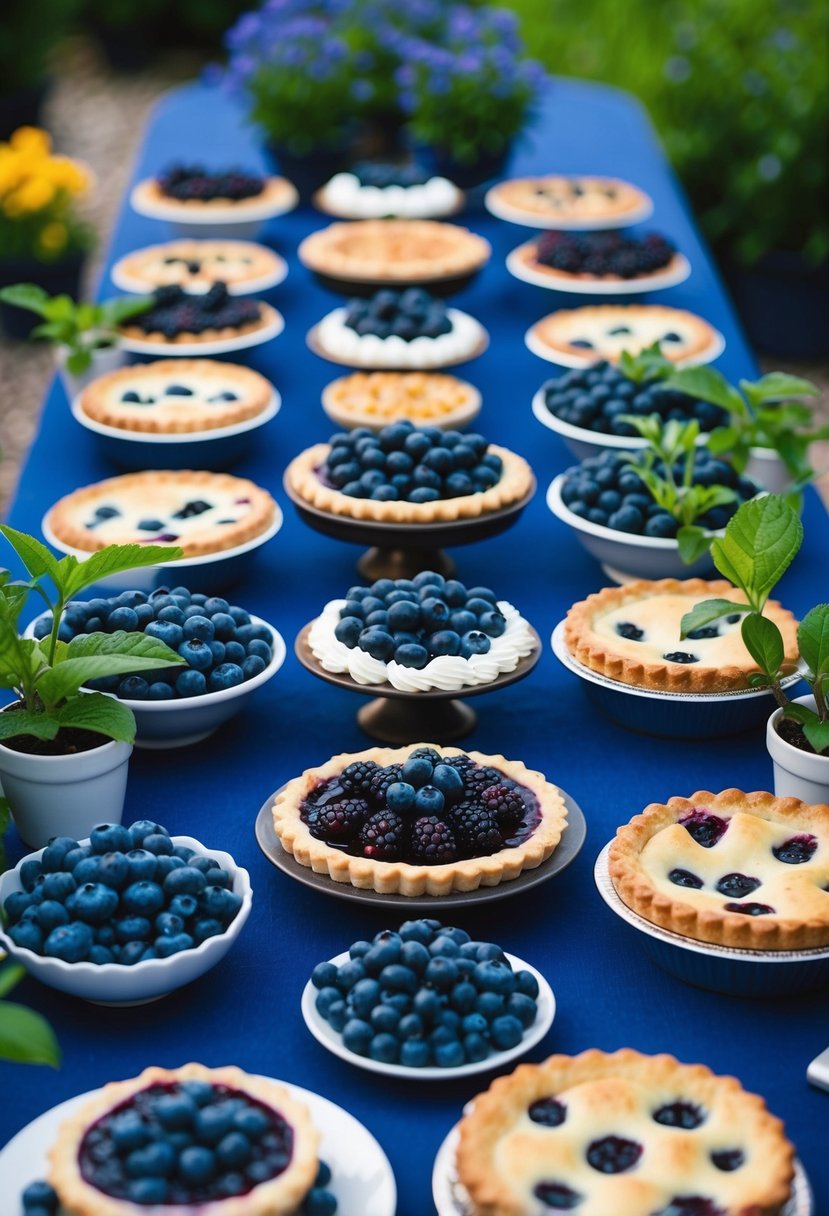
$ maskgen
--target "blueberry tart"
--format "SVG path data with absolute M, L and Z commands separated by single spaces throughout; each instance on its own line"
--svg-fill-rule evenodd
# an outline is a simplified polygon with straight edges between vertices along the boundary
M 351 171 L 336 173 L 315 196 L 314 201 L 319 209 L 335 217 L 355 220 L 388 218 L 428 219 L 446 216 L 459 210 L 463 202 L 463 193 L 446 178 L 430 174 L 418 165 L 375 162 L 354 165 Z
M 829 946 L 829 808 L 761 792 L 746 793 L 733 788 L 717 794 L 699 790 L 688 799 L 672 796 L 666 804 L 652 804 L 618 831 L 609 852 L 609 873 L 622 901 L 646 920 L 695 940 L 732 947 L 766 950 L 798 950 Z
M 177 284 L 191 292 L 206 292 L 215 282 L 223 282 L 238 295 L 265 285 L 273 285 L 284 277 L 287 271 L 284 261 L 268 247 L 249 241 L 182 239 L 140 249 L 121 258 L 113 268 L 112 277 L 117 286 L 126 291 L 150 292 L 159 287 Z
M 333 435 L 329 443 L 308 448 L 292 461 L 285 473 L 285 486 L 296 497 L 322 511 L 354 519 L 417 524 L 475 518 L 516 504 L 532 493 L 535 484 L 531 468 L 523 458 L 505 448 L 490 444 L 483 435 L 419 426 L 404 420 L 388 424 L 377 433 L 361 427 Z
M 735 1078 L 716 1076 L 704 1065 L 686 1065 L 667 1055 L 647 1056 L 627 1048 L 611 1054 L 592 1049 L 574 1057 L 556 1055 L 539 1064 L 521 1064 L 512 1074 L 497 1078 L 460 1122 L 456 1163 L 458 1180 L 471 1199 L 471 1216 L 534 1216 L 547 1211 L 569 1211 L 598 1216 L 780 1216 L 790 1196 L 794 1172 L 794 1150 L 779 1119 L 770 1114 L 762 1098 L 746 1092 Z
M 91 553 L 112 544 L 141 543 L 178 545 L 187 558 L 221 552 L 249 542 L 266 532 L 276 517 L 276 505 L 269 493 L 248 480 L 225 474 L 183 470 L 142 472 L 119 476 L 76 490 L 58 501 L 49 511 L 44 522 L 58 542 L 70 548 Z
M 281 320 L 278 312 L 268 304 L 257 300 L 230 296 L 225 283 L 217 282 L 204 294 L 191 294 L 178 285 L 158 287 L 153 294 L 153 304 L 149 310 L 121 325 L 119 331 L 123 337 L 144 342 L 178 344 L 222 341 L 239 337 L 269 328 Z
M 209 1068 L 192 1063 L 176 1069 L 150 1067 L 135 1079 L 107 1084 L 62 1124 L 49 1155 L 49 1179 L 67 1216 L 134 1216 L 143 1211 L 240 1216 L 295 1216 L 317 1177 L 319 1136 L 305 1107 L 276 1081 L 246 1073 L 235 1067 Z
M 467 425 L 477 416 L 481 407 L 481 395 L 474 386 L 449 374 L 437 372 L 360 371 L 337 379 L 329 384 L 323 392 L 322 402 L 325 412 L 334 423 L 347 429 L 363 426 L 375 431 L 395 421 L 408 420 L 414 424 L 451 428 Z
M 242 220 L 250 213 L 263 211 L 267 214 L 277 214 L 296 207 L 298 197 L 295 188 L 284 178 L 254 174 L 235 168 L 216 171 L 201 165 L 175 163 L 164 170 L 158 177 L 145 179 L 134 188 L 131 199 L 134 209 L 144 215 L 170 217 L 178 214 L 188 220 L 230 210 Z
M 465 228 L 432 220 L 365 220 L 334 224 L 307 237 L 299 246 L 298 255 L 301 262 L 314 272 L 334 279 L 356 283 L 377 281 L 389 284 L 416 285 L 431 281 L 450 280 L 475 273 L 489 260 L 491 251 L 488 241 Z
M 726 580 L 676 579 L 668 578 L 657 581 L 639 580 L 620 587 L 604 589 L 571 606 L 566 619 L 564 635 L 569 652 L 579 663 L 613 680 L 641 688 L 674 692 L 719 693 L 750 689 L 752 677 L 760 672 L 742 640 L 740 614 L 725 617 L 681 638 L 681 618 L 703 601 L 719 598 L 740 600 L 739 593 Z M 763 613 L 779 627 L 785 643 L 784 665 L 794 671 L 798 653 L 795 617 L 775 601 L 768 601 Z
M 267 409 L 273 398 L 274 388 L 262 375 L 242 365 L 205 359 L 178 358 L 130 365 L 97 378 L 82 391 L 79 400 L 79 411 L 91 421 L 128 432 L 179 435 L 212 430 L 238 424 L 255 418 Z
M 708 362 L 721 352 L 722 340 L 717 330 L 696 314 L 667 306 L 630 304 L 626 305 L 601 305 L 559 310 L 540 320 L 529 331 L 528 342 L 535 353 L 552 361 L 562 357 L 567 364 L 586 365 L 601 359 L 616 363 L 624 351 L 634 355 L 658 342 L 663 358 L 675 363 Z
M 398 748 L 375 748 L 356 754 L 342 754 L 290 781 L 276 796 L 273 806 L 274 828 L 283 848 L 301 864 L 353 887 L 409 896 L 439 895 L 497 885 L 539 865 L 554 853 L 566 825 L 567 812 L 560 791 L 540 774 L 504 757 L 459 752 L 433 745 Z
M 633 223 L 645 218 L 652 210 L 651 199 L 642 191 L 624 180 L 598 176 L 582 176 L 548 175 L 538 177 L 514 179 L 499 183 L 490 189 L 485 200 L 487 208 L 498 217 L 513 222 L 538 227 L 556 225 L 589 228 Z
M 616 231 L 574 232 L 550 230 L 514 250 L 508 258 L 508 268 L 519 277 L 529 272 L 533 280 L 562 290 L 573 289 L 580 284 L 599 284 L 640 283 L 644 289 L 650 280 L 676 274 L 678 282 L 688 274 L 688 264 L 670 240 L 657 233 L 649 233 L 641 237 L 629 235 Z

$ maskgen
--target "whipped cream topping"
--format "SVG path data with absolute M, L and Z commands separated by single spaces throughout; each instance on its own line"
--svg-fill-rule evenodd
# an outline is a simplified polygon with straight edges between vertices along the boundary
M 497 606 L 508 622 L 502 637 L 491 638 L 491 647 L 488 653 L 467 658 L 446 655 L 436 656 L 421 669 L 402 666 L 393 660 L 386 662 L 376 659 L 357 647 L 351 649 L 337 639 L 334 632 L 346 601 L 340 598 L 328 603 L 309 631 L 308 642 L 313 654 L 325 670 L 336 674 L 347 673 L 357 683 L 367 685 L 389 683 L 399 691 L 422 692 L 434 690 L 452 691 L 493 682 L 500 674 L 513 671 L 521 660 L 533 651 L 535 643 L 529 626 L 515 607 L 505 601 L 499 601 Z
M 460 196 L 459 189 L 446 178 L 437 176 L 422 184 L 407 186 L 393 185 L 385 187 L 362 185 L 357 175 L 344 172 L 335 175 L 322 190 L 322 199 L 333 211 L 349 218 L 363 219 L 392 217 L 413 218 L 431 218 L 450 214 L 456 209 Z
M 470 315 L 455 309 L 447 309 L 447 315 L 452 324 L 451 331 L 436 338 L 423 336 L 407 341 L 396 335 L 383 338 L 370 334 L 360 335 L 346 324 L 347 309 L 343 307 L 332 311 L 322 319 L 317 329 L 319 343 L 329 353 L 345 360 L 355 366 L 377 368 L 413 369 L 419 370 L 444 366 L 472 354 L 485 338 L 485 331 L 478 321 Z

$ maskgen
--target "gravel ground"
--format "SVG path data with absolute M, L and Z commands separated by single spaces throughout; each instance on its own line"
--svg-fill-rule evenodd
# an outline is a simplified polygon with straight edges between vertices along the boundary
M 90 267 L 88 289 L 99 279 L 102 255 L 128 181 L 133 161 L 151 108 L 163 90 L 194 75 L 199 65 L 185 57 L 166 58 L 137 75 L 115 75 L 106 69 L 91 46 L 81 41 L 68 47 L 61 61 L 49 107 L 49 126 L 60 151 L 81 158 L 93 168 L 98 179 L 88 214 L 100 237 L 98 252 Z M 43 397 L 53 370 L 51 355 L 46 346 L 8 341 L 0 336 L 0 514 L 4 513 L 15 487 L 21 463 L 37 431 Z M 819 410 L 829 422 L 829 362 L 816 365 L 790 365 L 787 369 L 818 382 L 823 390 Z M 825 501 L 829 504 L 829 442 L 813 450 L 814 465 L 824 472 L 819 485 Z

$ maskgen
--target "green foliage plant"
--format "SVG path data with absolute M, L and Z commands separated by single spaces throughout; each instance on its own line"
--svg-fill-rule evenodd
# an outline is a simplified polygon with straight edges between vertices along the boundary
M 0 301 L 35 313 L 43 319 L 43 323 L 35 327 L 31 335 L 67 348 L 66 369 L 73 374 L 85 372 L 91 365 L 93 351 L 115 346 L 118 340 L 117 327 L 125 321 L 146 311 L 153 305 L 152 296 L 136 296 L 120 297 L 97 303 L 73 301 L 69 295 L 63 294 L 51 297 L 40 287 L 33 284 L 16 284 L 0 289 Z

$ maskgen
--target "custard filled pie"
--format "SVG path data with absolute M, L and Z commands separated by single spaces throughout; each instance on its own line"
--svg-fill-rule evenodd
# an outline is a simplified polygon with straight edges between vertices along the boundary
M 498 217 L 512 222 L 541 227 L 548 224 L 579 227 L 604 226 L 608 223 L 625 224 L 645 219 L 652 209 L 652 203 L 645 193 L 626 181 L 610 177 L 550 175 L 528 178 L 513 179 L 499 183 L 490 189 L 485 200 L 487 208 Z
M 664 358 L 675 363 L 705 362 L 716 357 L 723 345 L 719 332 L 699 316 L 688 311 L 659 305 L 620 305 L 591 306 L 559 310 L 541 319 L 528 332 L 526 341 L 535 354 L 554 362 L 562 355 L 568 365 L 586 365 L 601 359 L 616 363 L 624 351 L 635 356 L 657 342 Z
M 265 246 L 248 241 L 182 239 L 137 250 L 121 258 L 113 268 L 112 277 L 117 286 L 126 291 L 148 292 L 165 285 L 179 285 L 192 292 L 206 291 L 217 281 L 227 284 L 233 292 L 240 293 L 274 285 L 286 275 L 287 269 L 283 259 Z

